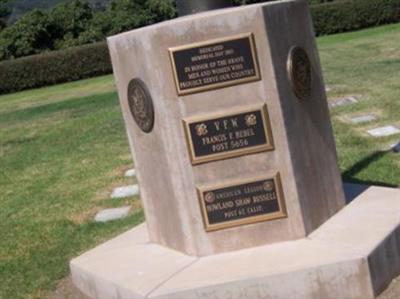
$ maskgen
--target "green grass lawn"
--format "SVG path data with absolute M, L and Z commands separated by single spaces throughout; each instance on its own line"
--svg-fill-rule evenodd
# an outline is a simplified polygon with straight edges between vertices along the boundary
M 102 241 L 135 225 L 144 219 L 140 209 L 125 220 L 104 224 L 92 223 L 94 213 L 102 208 L 135 203 L 135 198 L 111 200 L 107 198 L 113 186 L 133 181 L 123 178 L 123 171 L 132 164 L 116 94 L 111 76 L 88 80 L 0 97 L 0 289 L 0 298 L 8 299 L 21 298 L 48 298 L 56 285 L 57 281 L 67 275 L 69 259 Z
M 400 158 L 393 153 L 386 151 L 392 144 L 400 141 L 400 135 L 376 139 L 367 135 L 366 130 L 380 126 L 392 124 L 400 127 L 400 45 L 398 41 L 400 37 L 400 24 L 395 24 L 362 31 L 319 38 L 318 43 L 326 84 L 334 88 L 327 94 L 331 98 L 339 97 L 345 95 L 361 95 L 360 102 L 352 105 L 334 108 L 332 114 L 341 170 L 346 181 L 394 186 L 400 185 Z M 356 125 L 349 124 L 345 121 L 347 117 L 371 113 L 380 116 L 377 121 Z
M 109 200 L 109 194 L 113 187 L 134 181 L 123 177 L 123 172 L 132 164 L 118 101 L 111 75 L 92 79 L 8 95 L 0 96 L 0 299 L 32 298 L 49 298 L 59 280 L 68 275 L 68 263 L 71 258 L 143 221 L 143 215 L 139 208 L 129 217 L 124 220 L 102 224 L 94 223 L 92 219 L 96 212 L 102 208 L 133 204 L 138 207 L 137 198 Z M 374 139 L 366 135 L 365 130 L 379 125 L 394 124 L 400 125 L 400 80 L 398 76 L 400 72 L 400 24 L 357 32 L 320 38 L 318 40 L 326 83 L 334 89 L 328 94 L 331 98 L 354 94 L 362 96 L 359 103 L 349 106 L 332 109 L 332 113 L 341 169 L 346 180 L 394 185 L 400 185 L 400 157 L 383 149 L 400 140 L 400 136 Z M 356 125 L 350 125 L 344 121 L 346 117 L 370 112 L 379 114 L 379 120 L 371 123 Z

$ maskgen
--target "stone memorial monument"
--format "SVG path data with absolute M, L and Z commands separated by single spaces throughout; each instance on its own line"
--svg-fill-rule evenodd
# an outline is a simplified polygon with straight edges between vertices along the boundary
M 92 298 L 216 298 L 281 298 L 366 299 L 375 297 L 400 270 L 400 192 L 392 189 L 370 188 L 346 207 L 320 65 L 307 1 L 281 1 L 201 12 L 208 9 L 226 7 L 229 1 L 177 1 L 180 14 L 197 13 L 114 36 L 108 40 L 120 101 L 140 185 L 146 223 L 94 249 L 71 262 L 72 275 L 77 286 Z

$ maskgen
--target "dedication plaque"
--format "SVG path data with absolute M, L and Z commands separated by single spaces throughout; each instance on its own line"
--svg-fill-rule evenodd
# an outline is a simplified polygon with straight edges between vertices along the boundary
M 246 181 L 219 186 L 203 188 L 198 188 L 201 209 L 206 231 L 213 231 L 231 227 L 287 217 L 283 193 L 281 185 L 279 173 L 275 177 L 269 178 L 258 178 Z
M 220 39 L 214 40 L 177 47 L 169 48 L 174 75 L 177 90 L 179 95 L 183 95 L 218 88 L 229 86 L 260 80 L 260 72 L 256 52 L 254 37 L 252 33 L 247 33 Z
M 234 113 L 226 114 L 219 114 L 206 117 L 184 119 L 183 121 L 190 155 L 192 164 L 196 164 L 248 154 L 260 152 L 274 149 L 270 123 L 266 106 L 255 108 L 248 108 Z

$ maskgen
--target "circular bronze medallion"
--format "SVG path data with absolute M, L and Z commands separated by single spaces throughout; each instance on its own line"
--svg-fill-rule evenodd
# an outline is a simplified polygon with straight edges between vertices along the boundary
M 152 131 L 154 124 L 154 111 L 152 99 L 143 81 L 139 79 L 135 78 L 130 81 L 128 87 L 128 102 L 131 113 L 135 121 L 140 128 L 143 132 L 148 133 Z
M 296 46 L 291 48 L 288 59 L 287 65 L 289 78 L 291 82 L 293 91 L 299 99 L 306 99 L 311 96 L 312 86 L 312 75 L 311 64 L 308 56 L 305 50 L 300 47 Z

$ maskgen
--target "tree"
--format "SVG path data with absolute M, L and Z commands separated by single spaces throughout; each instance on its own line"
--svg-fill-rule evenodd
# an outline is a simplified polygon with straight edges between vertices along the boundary
M 11 11 L 7 4 L 9 3 L 9 0 L 0 0 L 0 18 L 3 18 L 9 15 Z
M 11 12 L 11 11 L 8 5 L 9 0 L 0 0 L 0 31 L 1 31 L 5 28 L 7 24 L 6 23 L 6 18 Z
M 176 12 L 173 0 L 112 0 L 105 11 L 95 11 L 86 0 L 71 0 L 58 5 L 47 12 L 36 10 L 29 12 L 19 19 L 16 23 L 0 32 L 0 60 L 19 57 L 39 53 L 45 51 L 64 48 L 104 40 L 107 36 L 148 25 L 175 17 Z M 9 0 L 0 0 L 2 3 Z
M 110 15 L 111 19 L 111 31 L 107 34 L 114 34 L 125 31 L 144 26 L 146 23 L 146 12 L 144 8 L 145 0 L 112 0 L 110 5 L 106 12 Z
M 6 27 L 6 23 L 1 19 L 0 20 L 0 32 Z
M 56 48 L 63 48 L 69 45 L 71 46 L 77 44 L 74 40 L 78 38 L 82 32 L 86 30 L 89 23 L 93 16 L 93 10 L 89 4 L 80 0 L 75 0 L 64 3 L 58 5 L 49 12 L 49 22 L 51 23 L 53 31 L 51 33 Z
M 177 14 L 173 1 L 169 0 L 147 0 L 145 5 L 148 12 L 148 19 L 147 24 L 151 24 L 155 23 L 174 18 Z
M 111 31 L 107 34 L 114 34 L 125 31 L 141 27 L 174 17 L 176 14 L 174 3 L 172 0 L 112 0 L 106 12 L 111 16 Z
M 79 44 L 89 43 L 97 41 L 104 40 L 107 36 L 161 21 L 172 18 L 176 16 L 176 11 L 172 0 L 148 0 L 144 1 L 140 0 L 113 0 L 106 11 L 101 11 L 95 12 L 88 26 L 86 31 L 81 34 L 78 39 Z
M 79 44 L 83 44 L 95 42 L 103 40 L 112 32 L 113 27 L 111 14 L 107 12 L 99 11 L 94 14 L 92 19 L 84 32 L 81 33 L 78 39 Z
M 33 10 L 22 17 L 12 26 L 7 27 L 0 32 L 0 59 L 6 59 L 19 57 L 39 53 L 45 50 L 52 49 L 51 24 L 49 23 L 47 15 L 42 10 Z

